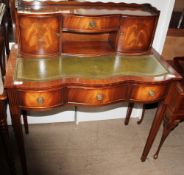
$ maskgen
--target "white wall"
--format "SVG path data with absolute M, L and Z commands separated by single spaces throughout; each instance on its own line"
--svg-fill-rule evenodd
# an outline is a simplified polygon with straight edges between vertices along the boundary
M 53 122 L 70 121 L 76 121 L 77 123 L 81 121 L 100 120 L 111 119 L 120 118 L 124 118 L 126 114 L 127 107 L 127 103 L 119 103 L 117 104 L 104 107 L 94 108 L 89 108 L 79 107 L 76 114 L 74 108 L 75 107 L 63 107 L 59 110 L 57 112 L 57 110 L 52 113 L 48 112 L 46 117 L 41 117 L 37 114 L 31 114 L 30 118 L 29 116 L 28 118 L 28 122 L 31 123 L 49 123 Z M 169 23 L 175 0 L 167 0 L 167 2 L 163 0 L 110 0 L 102 0 L 100 1 L 107 2 L 115 2 L 136 3 L 149 3 L 161 11 L 160 17 L 159 19 L 157 28 L 153 44 L 153 46 L 160 54 L 162 51 L 163 47 L 166 36 L 167 30 Z M 132 115 L 132 117 L 140 117 L 142 110 L 140 105 L 137 105 L 134 109 Z M 9 116 L 8 121 L 10 124 L 10 118 Z M 91 1 L 95 1 L 96 0 L 91 0 Z M 77 114 L 77 117 L 74 115 Z

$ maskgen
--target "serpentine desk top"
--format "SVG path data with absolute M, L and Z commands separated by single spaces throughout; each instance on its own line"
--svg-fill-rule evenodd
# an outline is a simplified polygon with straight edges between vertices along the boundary
M 58 79 L 65 78 L 76 77 L 74 78 L 97 79 L 105 79 L 110 77 L 123 76 L 147 76 L 154 77 L 169 74 L 169 71 L 152 55 L 146 55 L 142 56 L 111 56 L 89 57 L 66 56 L 62 56 L 53 58 L 41 58 L 37 59 L 27 58 L 18 58 L 17 61 L 16 67 L 15 80 L 22 81 L 45 81 Z

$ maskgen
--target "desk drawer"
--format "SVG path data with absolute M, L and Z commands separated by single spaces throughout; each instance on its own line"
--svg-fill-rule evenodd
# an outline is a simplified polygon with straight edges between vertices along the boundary
M 120 17 L 117 15 L 111 16 L 95 17 L 77 16 L 73 15 L 69 15 L 64 17 L 63 30 L 67 31 L 68 30 L 74 31 L 89 32 L 98 32 L 109 31 L 113 31 L 118 30 L 120 21 Z
M 127 99 L 128 86 L 126 85 L 122 86 L 121 86 L 110 88 L 89 88 L 73 87 L 68 90 L 68 102 L 70 103 L 86 105 L 101 105 L 108 104 L 119 101 Z
M 133 100 L 143 102 L 153 102 L 158 100 L 164 97 L 167 92 L 166 89 L 167 91 L 167 86 L 165 85 L 133 85 L 132 88 L 131 96 L 131 100 Z
M 63 104 L 63 99 L 62 90 L 60 89 L 61 90 L 45 91 L 18 91 L 20 100 L 20 106 L 24 108 L 46 108 L 58 106 L 62 104 Z

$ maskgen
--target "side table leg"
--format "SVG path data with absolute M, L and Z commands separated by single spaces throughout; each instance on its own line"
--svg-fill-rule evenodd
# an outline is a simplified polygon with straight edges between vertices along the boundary
M 29 134 L 29 129 L 27 115 L 27 111 L 23 110 L 22 111 L 23 119 L 25 132 L 27 134 Z
M 172 130 L 179 124 L 180 120 L 171 121 L 170 122 L 168 117 L 171 117 L 172 119 L 172 116 L 165 116 L 164 121 L 163 127 L 163 131 L 161 139 L 157 150 L 153 157 L 155 158 L 153 159 L 157 159 L 158 157 L 158 155 L 163 144 L 166 139 Z
M 133 107 L 134 107 L 134 103 L 129 103 L 128 106 L 126 117 L 124 123 L 126 125 L 128 125 L 132 111 Z
M 11 113 L 12 123 L 16 140 L 18 148 L 19 154 L 20 154 L 20 158 L 23 174 L 24 175 L 28 175 L 26 159 L 24 143 L 23 136 L 23 134 L 21 122 L 21 112 L 18 106 L 18 98 L 15 90 L 7 90 L 8 97 L 9 101 L 10 113 Z
M 161 123 L 163 119 L 166 108 L 166 104 L 163 102 L 161 102 L 157 110 L 156 114 L 152 123 L 151 129 L 150 130 L 149 135 L 146 142 L 141 158 L 141 160 L 142 162 L 146 160 L 148 154 L 154 141 L 158 131 L 160 127 Z
M 145 111 L 146 109 L 145 104 L 143 104 L 142 114 L 140 120 L 137 121 L 137 124 L 141 124 L 144 118 Z
M 9 135 L 7 123 L 6 118 L 6 101 L 1 101 L 0 104 L 0 135 L 2 140 L 3 146 L 9 169 L 11 175 L 15 175 L 16 174 L 14 162 L 13 158 L 12 153 Z

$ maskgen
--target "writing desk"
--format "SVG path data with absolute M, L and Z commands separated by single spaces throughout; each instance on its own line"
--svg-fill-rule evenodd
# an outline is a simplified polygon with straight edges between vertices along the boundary
M 26 173 L 26 165 L 25 154 L 21 124 L 21 110 L 33 110 L 40 111 L 47 110 L 64 105 L 71 105 L 98 106 L 110 104 L 123 101 L 146 103 L 150 103 L 158 101 L 162 101 L 154 120 L 141 159 L 143 162 L 145 160 L 158 130 L 163 117 L 162 113 L 164 109 L 164 99 L 172 82 L 180 78 L 172 68 L 153 54 L 152 55 L 138 56 L 121 56 L 119 55 L 88 58 L 75 56 L 73 57 L 63 56 L 50 59 L 23 59 L 18 57 L 18 51 L 15 46 L 11 51 L 8 63 L 5 85 L 9 100 L 10 109 L 16 137 L 20 152 L 24 173 Z M 93 71 L 89 68 L 95 60 Z M 141 69 L 144 63 L 144 69 Z M 88 69 L 84 68 L 89 65 Z M 31 69 L 33 65 L 35 69 Z M 103 67 L 98 68 L 103 64 Z
M 124 101 L 131 102 L 145 103 L 162 102 L 154 119 L 142 156 L 140 160 L 145 161 L 161 123 L 165 106 L 164 100 L 172 83 L 181 78 L 172 67 L 167 64 L 152 48 L 152 43 L 160 11 L 148 4 L 139 5 L 137 4 L 113 3 L 96 3 L 73 1 L 68 0 L 64 1 L 50 1 L 18 0 L 15 7 L 15 1 L 11 0 L 12 15 L 16 44 L 12 50 L 9 58 L 5 82 L 5 86 L 9 101 L 11 116 L 19 151 L 24 174 L 27 175 L 27 170 L 24 146 L 20 118 L 21 110 L 30 111 L 28 110 L 39 111 L 50 110 L 65 105 L 101 106 Z

